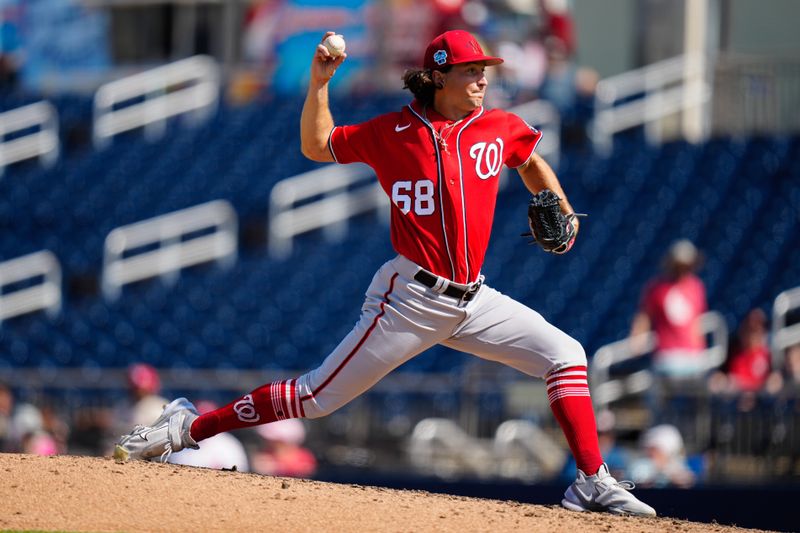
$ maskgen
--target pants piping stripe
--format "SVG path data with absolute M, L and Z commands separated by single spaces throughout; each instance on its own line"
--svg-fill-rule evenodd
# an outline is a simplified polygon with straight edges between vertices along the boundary
M 383 296 L 383 301 L 380 306 L 380 311 L 376 316 L 368 329 L 356 345 L 339 365 L 326 380 L 308 395 L 301 398 L 301 402 L 305 401 L 319 394 L 339 373 L 349 362 L 363 345 L 374 330 L 380 319 L 385 313 L 385 304 L 389 303 L 389 297 L 393 290 L 395 281 L 399 274 L 395 273 L 391 278 L 388 290 Z

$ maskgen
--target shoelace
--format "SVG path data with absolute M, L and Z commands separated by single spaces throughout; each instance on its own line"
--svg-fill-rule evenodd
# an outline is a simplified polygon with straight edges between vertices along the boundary
M 166 463 L 173 451 L 171 442 L 167 442 L 165 446 L 165 451 L 161 454 L 160 458 L 160 462 L 162 463 Z
M 604 485 L 608 487 L 618 486 L 624 489 L 629 491 L 635 489 L 635 482 L 628 480 L 616 480 L 613 476 L 609 476 L 602 479 L 601 482 Z
M 620 480 L 622 481 L 617 481 L 616 484 L 624 489 L 629 491 L 635 489 L 635 484 L 633 481 L 627 480 Z

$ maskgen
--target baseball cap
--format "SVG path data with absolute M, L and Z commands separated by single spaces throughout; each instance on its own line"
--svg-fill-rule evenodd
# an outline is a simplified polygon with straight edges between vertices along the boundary
M 662 424 L 653 427 L 647 430 L 641 438 L 641 445 L 646 448 L 654 448 L 671 457 L 677 457 L 682 454 L 684 445 L 682 437 L 678 429 L 672 425 L 666 424 Z
M 472 62 L 484 62 L 488 65 L 497 65 L 503 63 L 503 59 L 484 54 L 481 46 L 472 34 L 463 30 L 452 30 L 441 34 L 433 39 L 426 49 L 423 65 L 425 69 L 439 69 L 449 65 L 453 65 Z

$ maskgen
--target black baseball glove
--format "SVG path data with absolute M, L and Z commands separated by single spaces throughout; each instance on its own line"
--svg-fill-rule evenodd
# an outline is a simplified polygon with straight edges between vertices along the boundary
M 552 190 L 545 189 L 533 195 L 528 207 L 528 219 L 530 231 L 522 236 L 532 236 L 534 240 L 541 248 L 550 253 L 563 254 L 569 251 L 574 243 L 577 231 L 576 216 L 586 216 L 572 213 L 566 215 L 562 212 L 559 203 L 560 199 Z

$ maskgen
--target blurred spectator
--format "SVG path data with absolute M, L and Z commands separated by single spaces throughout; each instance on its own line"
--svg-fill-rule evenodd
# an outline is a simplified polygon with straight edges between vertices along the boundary
M 13 421 L 12 417 L 14 408 L 14 397 L 10 388 L 7 384 L 0 382 L 0 452 L 7 452 L 16 451 L 18 443 L 15 440 L 15 436 L 13 428 Z
M 741 324 L 731 345 L 731 349 L 726 373 L 719 371 L 714 373 L 710 379 L 709 386 L 713 392 L 743 392 L 752 393 L 757 392 L 764 387 L 770 375 L 771 357 L 768 341 L 767 316 L 761 309 L 756 308 L 750 311 Z
M 40 410 L 35 406 L 31 404 L 23 404 L 18 406 L 14 413 L 13 420 L 14 431 L 17 432 L 17 439 L 20 444 L 20 450 L 22 453 L 38 455 L 55 455 L 58 451 L 56 441 L 44 428 L 44 419 Z
M 79 455 L 91 455 L 95 456 L 110 455 L 113 443 L 119 438 L 117 425 L 117 417 L 109 408 L 87 406 L 78 409 L 73 413 L 68 443 L 68 450 L 70 454 Z
M 728 371 L 732 383 L 737 389 L 745 391 L 756 391 L 762 388 L 768 377 L 770 370 L 770 353 L 768 342 L 767 317 L 761 309 L 753 309 L 745 318 L 738 330 Z
M 792 346 L 786 351 L 785 358 L 785 375 L 786 383 L 795 390 L 800 390 L 800 343 Z
M 259 426 L 255 429 L 263 439 L 262 448 L 252 457 L 252 465 L 253 471 L 263 474 L 279 476 L 306 477 L 313 475 L 316 470 L 317 462 L 312 452 L 302 446 L 306 436 L 305 427 L 299 419 L 287 419 Z
M 49 405 L 45 405 L 41 407 L 41 412 L 44 430 L 51 436 L 56 449 L 56 453 L 62 454 L 67 452 L 67 444 L 70 433 L 70 429 L 67 423 L 59 415 L 54 408 Z
M 185 449 L 172 455 L 168 458 L 170 463 L 215 469 L 234 469 L 241 472 L 249 472 L 249 464 L 246 451 L 242 444 L 236 437 L 229 433 L 221 433 L 217 435 L 204 440 L 199 443 L 199 449 Z M 201 401 L 195 404 L 200 414 L 205 414 L 218 408 L 212 401 Z
M 577 46 L 573 20 L 567 0 L 541 0 L 540 5 L 541 18 L 540 29 L 540 39 L 546 54 L 547 65 L 544 77 L 538 91 L 540 97 L 552 103 L 557 109 L 561 117 L 562 133 L 563 142 L 573 145 L 581 145 L 588 142 L 588 125 L 593 116 L 595 90 L 600 77 L 594 69 L 578 66 L 573 59 Z
M 91 451 L 95 446 L 87 439 L 95 438 L 98 432 L 105 433 L 101 438 L 102 444 L 98 444 L 102 450 L 101 455 L 108 453 L 120 436 L 128 432 L 132 426 L 150 424 L 160 416 L 163 408 L 169 401 L 160 396 L 161 384 L 158 372 L 153 366 L 143 363 L 131 364 L 126 373 L 126 379 L 128 390 L 128 396 L 127 400 L 116 406 L 112 414 L 103 409 L 87 409 L 79 412 L 74 425 L 85 425 L 84 431 L 90 432 L 79 444 L 88 447 Z M 114 423 L 107 425 L 110 419 Z
M 12 92 L 18 87 L 19 72 L 24 57 L 20 41 L 19 28 L 19 15 L 21 8 L 12 4 L 6 5 L 0 1 L 0 94 Z
M 547 57 L 544 47 L 537 37 L 520 43 L 511 39 L 498 41 L 496 53 L 506 61 L 493 72 L 495 77 L 491 80 L 493 91 L 487 94 L 489 105 L 493 107 L 505 107 L 534 100 L 536 96 L 546 73 L 547 63 Z
M 640 440 L 640 451 L 642 456 L 631 462 L 628 476 L 632 481 L 644 487 L 672 487 L 689 488 L 695 484 L 695 477 L 686 460 L 682 436 L 676 427 L 666 424 L 653 426 L 643 434 Z
M 128 370 L 127 377 L 130 395 L 133 401 L 128 418 L 129 425 L 147 425 L 160 416 L 163 408 L 169 402 L 159 394 L 161 389 L 160 379 L 157 370 L 149 364 L 133 364 Z
M 672 379 L 695 378 L 702 376 L 706 368 L 704 357 L 706 342 L 700 328 L 699 318 L 707 309 L 705 285 L 695 274 L 701 262 L 701 254 L 689 240 L 679 240 L 671 246 L 664 260 L 663 273 L 648 283 L 643 292 L 640 309 L 634 317 L 629 338 L 634 352 L 642 353 L 644 349 L 640 335 L 652 329 L 656 337 L 656 344 L 654 352 L 653 369 L 656 375 Z
M 783 366 L 782 368 L 773 370 L 767 380 L 765 387 L 767 392 L 773 395 L 782 394 L 788 397 L 800 396 L 800 344 L 796 344 L 789 347 L 785 352 Z
M 568 57 L 572 57 L 576 50 L 577 45 L 575 35 L 573 18 L 569 8 L 568 0 L 540 0 L 541 26 L 541 33 L 544 38 L 554 37 L 563 43 L 565 53 Z
M 547 66 L 545 75 L 539 88 L 539 95 L 544 99 L 552 103 L 562 115 L 572 110 L 578 96 L 576 80 L 578 68 L 570 58 L 567 45 L 557 37 L 551 36 L 544 39 L 544 47 L 546 54 Z
M 706 340 L 700 327 L 700 318 L 707 310 L 705 286 L 695 273 L 701 262 L 700 253 L 689 240 L 679 240 L 672 244 L 664 258 L 662 274 L 649 281 L 642 293 L 640 308 L 633 320 L 629 340 L 630 348 L 633 354 L 647 354 L 647 348 L 643 335 L 652 329 L 656 339 L 651 364 L 653 383 L 645 392 L 652 423 L 661 422 L 668 403 L 682 402 L 690 399 L 700 380 L 706 377 L 708 366 L 706 359 Z M 687 405 L 679 406 L 675 404 L 674 409 L 688 409 Z

